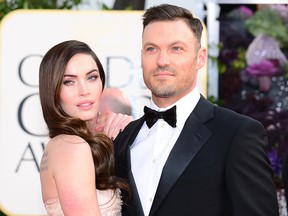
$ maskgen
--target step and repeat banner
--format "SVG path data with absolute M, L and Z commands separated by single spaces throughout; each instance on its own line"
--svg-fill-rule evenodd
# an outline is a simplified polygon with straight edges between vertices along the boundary
M 46 127 L 41 112 L 38 91 L 38 68 L 43 55 L 54 45 L 65 40 L 75 39 L 83 41 L 90 45 L 102 62 L 107 76 L 106 86 L 120 87 L 131 101 L 133 106 L 133 113 L 136 118 L 142 115 L 143 106 L 149 103 L 150 94 L 142 79 L 141 60 L 142 11 L 80 11 L 46 10 L 17 10 L 8 14 L 0 23 L 0 207 L 1 211 L 8 215 L 45 215 L 45 210 L 42 202 L 39 173 L 39 166 L 44 147 L 48 140 Z M 206 96 L 207 68 L 203 68 L 199 75 L 198 85 L 201 92 Z M 207 45 L 207 34 L 205 30 L 202 44 Z

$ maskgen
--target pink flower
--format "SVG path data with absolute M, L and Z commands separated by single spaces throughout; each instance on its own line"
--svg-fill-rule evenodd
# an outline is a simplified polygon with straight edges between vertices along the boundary
M 280 4 L 274 4 L 270 5 L 270 8 L 275 11 L 275 12 L 279 14 L 279 15 L 287 26 L 288 24 L 288 5 Z
M 244 6 L 240 6 L 239 9 L 240 14 L 245 15 L 247 17 L 249 17 L 253 15 L 253 11 L 249 8 Z
M 261 63 L 249 65 L 246 69 L 247 73 L 253 76 L 272 76 L 276 74 L 277 74 L 278 70 L 279 63 L 278 60 L 265 59 L 260 62 Z

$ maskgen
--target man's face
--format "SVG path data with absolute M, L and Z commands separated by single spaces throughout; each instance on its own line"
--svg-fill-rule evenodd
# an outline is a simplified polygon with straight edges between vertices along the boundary
M 153 22 L 146 26 L 143 32 L 142 41 L 142 54 L 141 61 L 142 65 L 144 82 L 151 91 L 153 100 L 159 107 L 165 107 L 170 105 L 184 96 L 192 90 L 196 86 L 197 78 L 197 71 L 205 64 L 206 56 L 206 50 L 203 48 L 199 48 L 196 37 L 185 21 L 179 19 L 174 21 L 163 21 Z

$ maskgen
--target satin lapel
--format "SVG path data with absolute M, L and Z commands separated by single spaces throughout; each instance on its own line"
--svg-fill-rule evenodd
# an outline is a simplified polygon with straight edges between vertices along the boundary
M 127 136 L 123 144 L 125 147 L 126 160 L 127 174 L 129 180 L 129 184 L 131 192 L 131 198 L 132 202 L 129 204 L 131 204 L 133 209 L 134 209 L 131 215 L 136 216 L 144 216 L 144 215 L 140 199 L 134 178 L 132 173 L 131 166 L 130 146 L 132 145 L 144 122 L 144 117 L 141 118 L 135 122 L 135 124 L 133 128 L 129 135 L 125 135 Z
M 150 212 L 150 216 L 154 215 L 164 199 L 177 180 L 181 175 L 190 162 L 191 162 L 197 153 L 208 139 L 212 133 L 205 126 L 202 121 L 206 118 L 210 118 L 213 109 L 210 109 L 205 118 L 203 114 L 203 109 L 201 118 L 196 117 L 197 108 L 194 113 L 193 111 L 187 120 L 183 129 L 179 137 L 170 153 L 166 163 L 163 169 L 162 173 L 155 196 Z M 211 108 L 211 104 L 209 107 Z
M 140 199 L 136 185 L 131 169 L 129 169 L 128 174 L 130 190 L 131 190 L 131 198 L 132 202 L 131 204 L 133 209 L 133 216 L 144 216 L 144 214 L 141 203 Z M 129 152 L 129 162 L 130 160 L 130 150 Z

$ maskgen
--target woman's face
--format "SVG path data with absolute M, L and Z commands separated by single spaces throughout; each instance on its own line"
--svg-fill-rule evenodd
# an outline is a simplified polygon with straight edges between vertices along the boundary
M 97 65 L 91 55 L 85 54 L 80 53 L 73 56 L 68 63 L 65 71 L 60 94 L 60 104 L 64 112 L 66 112 L 69 116 L 79 118 L 84 121 L 92 120 L 96 117 L 99 110 L 100 101 L 102 90 L 102 83 Z

